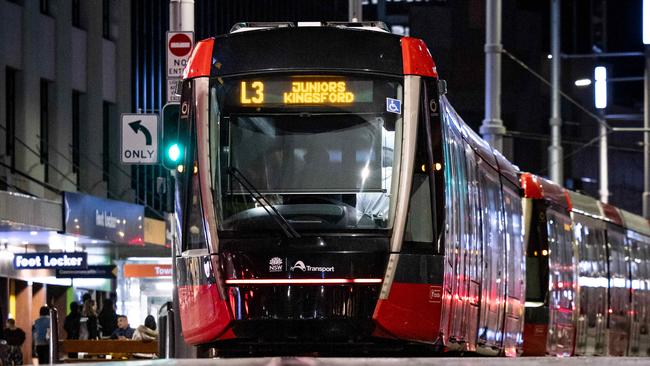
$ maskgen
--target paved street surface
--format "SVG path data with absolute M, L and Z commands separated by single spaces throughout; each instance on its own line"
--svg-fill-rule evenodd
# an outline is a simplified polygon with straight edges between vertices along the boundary
M 650 358 L 621 358 L 617 357 L 587 358 L 495 358 L 321 358 L 299 357 L 279 357 L 275 358 L 193 359 L 158 360 L 115 362 L 110 364 L 117 366 L 143 366 L 147 365 L 160 366 L 201 366 L 205 365 L 230 366 L 368 366 L 415 366 L 424 365 L 459 366 L 493 365 L 524 366 L 552 366 L 556 365 L 591 366 L 645 366 L 650 365 Z M 79 365 L 99 365 L 99 363 L 80 363 Z M 107 365 L 105 361 L 100 365 Z

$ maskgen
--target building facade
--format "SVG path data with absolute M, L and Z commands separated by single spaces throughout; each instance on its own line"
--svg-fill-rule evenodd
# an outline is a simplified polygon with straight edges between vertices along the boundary
M 128 201 L 132 200 L 130 171 L 119 165 L 119 113 L 132 111 L 131 84 L 131 42 L 130 1 L 120 0 L 42 0 L 0 1 L 0 188 L 44 198 L 59 199 L 59 191 L 80 191 L 99 196 Z

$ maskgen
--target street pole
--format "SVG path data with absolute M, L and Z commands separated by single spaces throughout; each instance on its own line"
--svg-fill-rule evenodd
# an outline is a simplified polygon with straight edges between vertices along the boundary
M 562 185 L 563 181 L 563 149 L 561 143 L 561 129 L 562 123 L 561 116 L 560 93 L 560 0 L 551 0 L 551 7 L 551 81 L 552 85 L 551 106 L 551 117 L 549 121 L 551 132 L 551 145 L 548 150 L 549 152 L 549 158 L 550 176 L 551 180 L 558 184 Z
M 487 0 L 486 11 L 486 42 L 484 47 L 485 55 L 485 117 L 480 128 L 480 132 L 484 139 L 496 150 L 503 152 L 503 136 L 506 131 L 501 118 L 501 53 L 503 48 L 501 41 L 501 23 L 502 4 L 501 0 Z
M 173 308 L 171 312 L 168 311 L 168 315 L 167 332 L 174 331 L 174 335 L 170 340 L 165 356 L 171 358 L 177 357 L 184 358 L 196 358 L 196 349 L 188 347 L 182 336 L 180 322 L 179 301 L 177 287 L 177 278 L 176 257 L 180 254 L 179 245 L 179 240 L 180 235 L 176 231 L 175 220 L 170 220 L 166 218 L 167 223 L 171 225 L 172 233 L 171 247 L 172 267 L 172 283 L 174 287 L 172 294 L 172 300 Z M 169 21 L 170 27 L 169 31 L 181 31 L 194 32 L 194 0 L 170 0 L 169 5 L 170 17 Z M 171 179 L 175 180 L 176 171 L 172 171 Z M 177 185 L 172 184 L 175 190 Z M 173 321 L 168 317 L 173 316 Z
M 594 70 L 594 103 L 600 117 L 599 140 L 600 144 L 599 159 L 599 190 L 600 200 L 605 203 L 608 203 L 609 194 L 608 185 L 608 157 L 607 153 L 608 145 L 607 136 L 609 132 L 607 124 L 605 122 L 605 110 L 607 107 L 608 94 L 607 81 L 607 68 L 603 66 L 597 66 Z
M 169 24 L 169 31 L 183 31 L 194 32 L 194 0 L 170 0 L 169 5 L 170 15 Z
M 599 180 L 600 188 L 599 190 L 600 200 L 605 203 L 608 203 L 608 198 L 610 194 L 608 190 L 608 156 L 607 152 L 608 148 L 608 137 L 607 139 L 608 132 L 607 127 L 602 122 L 599 129 L 600 137 L 600 155 Z M 600 116 L 604 121 L 604 110 L 600 110 Z
M 348 18 L 349 22 L 361 22 L 362 20 L 362 1 L 360 0 L 349 0 L 349 16 Z
M 643 126 L 646 130 L 643 134 L 643 217 L 650 220 L 650 131 L 650 114 L 648 111 L 648 107 L 650 107 L 650 82 L 648 79 L 648 70 L 650 70 L 650 48 L 647 44 L 645 47 L 645 76 L 643 84 Z

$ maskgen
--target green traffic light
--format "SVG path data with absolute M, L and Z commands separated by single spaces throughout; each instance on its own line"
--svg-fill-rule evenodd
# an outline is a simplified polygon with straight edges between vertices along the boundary
M 181 151 L 180 147 L 178 143 L 173 143 L 168 149 L 167 153 L 168 157 L 171 161 L 175 163 L 179 161 L 181 157 Z

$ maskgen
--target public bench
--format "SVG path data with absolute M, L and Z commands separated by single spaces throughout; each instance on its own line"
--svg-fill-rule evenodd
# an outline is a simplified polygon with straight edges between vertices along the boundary
M 93 361 L 106 360 L 126 359 L 133 358 L 133 354 L 157 354 L 158 350 L 158 341 L 130 340 L 63 340 L 59 342 L 59 353 L 63 355 L 70 353 L 84 353 L 91 357 Z M 65 362 L 88 361 L 88 358 L 84 359 L 66 358 Z M 111 354 L 111 357 L 106 357 L 100 358 L 100 356 L 106 356 Z

